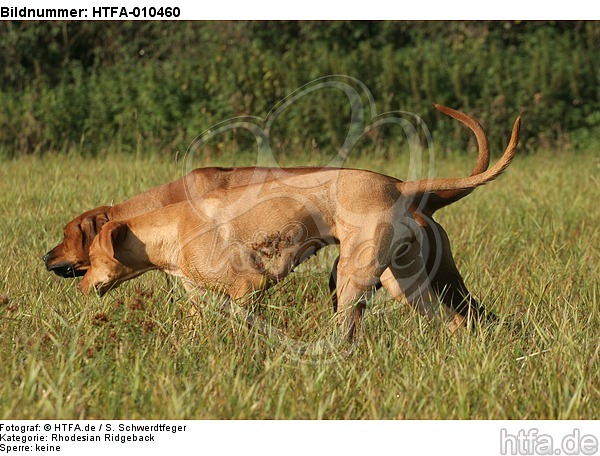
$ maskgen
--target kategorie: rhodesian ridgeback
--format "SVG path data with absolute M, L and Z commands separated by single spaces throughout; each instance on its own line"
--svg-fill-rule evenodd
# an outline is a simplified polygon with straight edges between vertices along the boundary
M 330 169 L 301 176 L 290 176 L 263 183 L 211 191 L 201 198 L 171 205 L 123 221 L 106 223 L 89 248 L 91 266 L 80 283 L 80 290 L 88 295 L 94 288 L 101 295 L 122 283 L 152 269 L 159 269 L 180 278 L 191 295 L 202 289 L 217 289 L 233 300 L 239 300 L 258 290 L 263 290 L 285 277 L 300 263 L 326 245 L 338 244 L 340 251 L 337 273 L 337 298 L 340 320 L 351 338 L 367 301 L 379 281 L 395 299 L 405 298 L 422 313 L 432 318 L 455 318 L 456 312 L 438 303 L 436 287 L 432 286 L 426 266 L 429 258 L 426 234 L 409 209 L 430 192 L 471 190 L 494 179 L 507 168 L 515 155 L 520 122 L 519 117 L 513 128 L 511 139 L 502 157 L 491 169 L 471 177 L 404 182 L 373 172 L 348 169 Z

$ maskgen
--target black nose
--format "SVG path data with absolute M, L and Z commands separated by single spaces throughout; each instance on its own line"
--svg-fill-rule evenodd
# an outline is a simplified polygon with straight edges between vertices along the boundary
M 45 264 L 47 264 L 50 259 L 51 255 L 51 252 L 49 252 L 45 254 L 42 258 Z

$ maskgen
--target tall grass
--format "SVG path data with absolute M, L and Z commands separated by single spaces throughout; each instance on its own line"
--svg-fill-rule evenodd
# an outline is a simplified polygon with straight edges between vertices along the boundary
M 214 311 L 215 306 L 207 305 L 192 317 L 185 295 L 177 285 L 173 294 L 162 273 L 148 273 L 102 298 L 84 298 L 76 289 L 77 281 L 57 278 L 45 270 L 40 256 L 60 241 L 64 224 L 80 212 L 98 205 L 120 201 L 147 188 L 180 176 L 180 166 L 157 154 L 135 159 L 121 155 L 92 159 L 61 155 L 3 161 L 0 168 L 0 335 L 0 419 L 101 418 L 318 418 L 592 419 L 600 414 L 599 214 L 596 207 L 599 197 L 597 156 L 591 153 L 573 156 L 545 154 L 518 157 L 505 176 L 438 214 L 449 234 L 457 263 L 470 289 L 501 318 L 499 325 L 451 334 L 380 292 L 367 310 L 363 335 L 351 351 L 336 346 L 324 356 L 303 355 L 273 337 L 268 337 Z M 323 252 L 269 292 L 260 307 L 260 314 L 297 343 L 327 341 L 332 330 L 332 315 L 327 295 L 326 278 L 335 252 Z M 441 175 L 465 175 L 471 167 L 472 157 L 440 158 L 435 165 Z M 402 166 L 383 157 L 371 159 L 357 158 L 350 164 L 402 176 Z M 242 164 L 242 159 L 217 164 Z

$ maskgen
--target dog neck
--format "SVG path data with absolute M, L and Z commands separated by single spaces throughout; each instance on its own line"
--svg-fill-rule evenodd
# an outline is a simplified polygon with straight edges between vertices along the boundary
M 129 232 L 124 248 L 139 262 L 141 268 L 158 269 L 173 275 L 180 275 L 179 261 L 180 251 L 177 232 L 177 218 L 165 216 L 162 209 L 160 216 L 153 217 L 153 212 L 145 215 L 128 220 Z

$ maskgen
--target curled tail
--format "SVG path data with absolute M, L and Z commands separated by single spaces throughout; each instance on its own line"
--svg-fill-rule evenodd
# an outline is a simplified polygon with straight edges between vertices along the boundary
M 459 121 L 467 126 L 474 133 L 478 147 L 478 160 L 470 176 L 482 173 L 488 169 L 490 158 L 489 142 L 486 134 L 481 125 L 476 120 L 461 112 L 435 103 L 434 107 L 439 111 Z M 422 208 L 423 212 L 431 215 L 438 210 L 459 200 L 470 194 L 474 190 L 472 189 L 448 190 L 438 191 L 427 195 L 424 206 Z
M 398 189 L 406 196 L 422 197 L 425 193 L 431 193 L 453 191 L 455 195 L 466 195 L 477 187 L 485 184 L 495 179 L 509 166 L 515 155 L 518 143 L 518 139 L 521 121 L 521 115 L 519 115 L 514 124 L 510 140 L 508 145 L 499 161 L 491 168 L 480 173 L 472 175 L 468 177 L 457 178 L 426 179 L 415 181 L 401 182 L 397 184 Z

